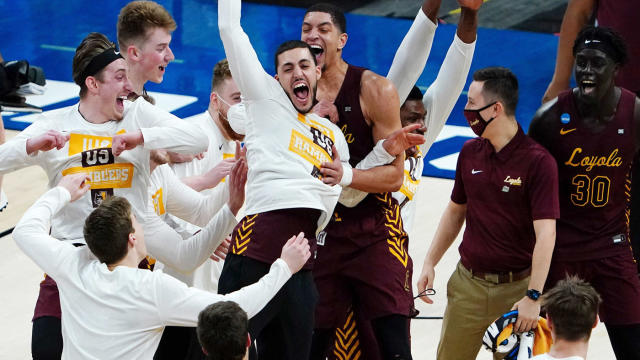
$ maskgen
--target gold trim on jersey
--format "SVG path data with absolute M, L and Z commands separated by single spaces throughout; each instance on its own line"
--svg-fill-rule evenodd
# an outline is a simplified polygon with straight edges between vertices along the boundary
M 236 229 L 233 235 L 232 248 L 232 254 L 240 255 L 246 251 L 251 240 L 250 236 L 253 231 L 252 226 L 255 225 L 255 218 L 259 215 L 257 214 L 251 216 L 246 216 L 242 221 L 240 225 Z
M 410 200 L 412 200 L 414 196 L 418 189 L 421 177 L 416 178 L 416 180 L 413 180 L 409 171 L 405 169 L 404 174 L 403 184 L 399 191 L 403 194 Z
M 134 166 L 130 163 L 116 163 L 110 164 L 87 167 L 74 167 L 63 170 L 61 175 L 65 176 L 70 174 L 83 173 L 89 176 L 92 190 L 98 189 L 121 188 L 131 188 L 132 181 L 134 173 Z
M 344 326 L 336 328 L 336 337 L 333 354 L 337 360 L 355 360 L 360 359 L 361 355 L 360 345 L 354 312 L 351 310 L 348 314 Z
M 152 195 L 152 199 L 155 213 L 159 216 L 160 216 L 166 213 L 164 206 L 163 201 L 163 190 L 162 188 L 158 188 L 158 190 Z
M 401 215 L 400 208 L 397 204 L 391 209 L 385 210 L 386 221 L 385 226 L 386 226 L 390 237 L 386 240 L 389 245 L 388 248 L 391 254 L 399 260 L 402 265 L 406 268 L 409 260 L 408 247 L 407 241 L 408 239 L 406 232 L 404 230 Z
M 322 163 L 332 161 L 330 154 L 324 149 L 315 143 L 310 139 L 301 133 L 295 130 L 292 130 L 291 138 L 289 146 L 289 150 L 297 154 L 318 168 L 320 168 Z

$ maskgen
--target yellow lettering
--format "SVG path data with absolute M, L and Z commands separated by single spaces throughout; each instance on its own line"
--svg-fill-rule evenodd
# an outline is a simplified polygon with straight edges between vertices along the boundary
M 591 171 L 595 167 L 618 167 L 622 165 L 622 157 L 618 155 L 620 149 L 615 149 L 607 156 L 602 156 L 590 155 L 582 157 L 582 159 L 578 159 L 578 154 L 582 153 L 582 149 L 578 147 L 574 149 L 569 159 L 564 164 L 569 166 L 576 167 L 585 167 L 585 171 Z

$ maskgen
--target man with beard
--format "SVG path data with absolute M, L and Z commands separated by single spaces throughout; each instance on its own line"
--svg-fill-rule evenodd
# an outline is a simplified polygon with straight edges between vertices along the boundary
M 574 43 L 576 88 L 560 93 L 557 98 L 543 105 L 533 118 L 529 131 L 531 137 L 547 148 L 556 159 L 559 168 L 561 213 L 557 226 L 557 242 L 546 287 L 550 288 L 567 274 L 576 275 L 591 283 L 603 300 L 599 313 L 607 329 L 617 359 L 640 359 L 640 285 L 629 242 L 629 218 L 628 207 L 631 185 L 630 169 L 640 144 L 640 101 L 633 93 L 614 84 L 617 71 L 626 61 L 627 53 L 624 41 L 611 29 L 591 26 L 581 30 Z
M 311 272 L 316 246 L 315 233 L 326 225 L 343 187 L 326 185 L 323 181 L 330 181 L 319 171 L 323 162 L 337 162 L 338 173 L 330 175 L 338 179 L 344 179 L 342 161 L 347 161 L 349 156 L 346 140 L 339 129 L 329 121 L 310 112 L 315 99 L 317 81 L 320 71 L 308 45 L 299 41 L 287 41 L 278 48 L 275 58 L 277 74 L 275 79 L 264 71 L 248 38 L 240 25 L 240 0 L 220 0 L 218 4 L 218 22 L 221 36 L 233 78 L 244 97 L 246 109 L 245 138 L 249 175 L 247 183 L 246 215 L 233 231 L 231 250 L 227 256 L 218 286 L 219 293 L 226 294 L 256 280 L 268 272 L 270 263 L 278 257 L 277 248 L 282 246 L 282 234 L 303 232 L 310 242 L 312 256 L 300 272 L 294 275 L 270 303 L 250 321 L 249 332 L 258 344 L 259 359 L 304 359 L 308 357 L 313 326 L 313 310 L 317 297 Z M 256 359 L 255 347 L 251 348 L 249 358 Z
M 308 44 L 295 40 L 285 42 L 276 50 L 275 65 L 277 72 L 275 79 L 264 71 L 248 38 L 240 25 L 240 0 L 220 0 L 218 9 L 220 33 L 233 77 L 243 95 L 246 111 L 244 130 L 249 170 L 246 205 L 247 216 L 234 229 L 230 253 L 227 257 L 219 283 L 219 293 L 232 291 L 260 276 L 267 270 L 281 241 L 275 234 L 303 231 L 311 242 L 312 254 L 316 248 L 315 234 L 327 224 L 344 186 L 350 185 L 354 171 L 348 163 L 349 152 L 346 140 L 339 128 L 328 120 L 310 112 L 315 101 L 317 81 L 321 72 Z M 306 359 L 309 355 L 314 319 L 314 309 L 317 297 L 311 272 L 313 256 L 300 273 L 296 274 L 270 304 L 250 322 L 251 337 L 256 340 L 260 359 Z M 406 148 L 424 142 L 420 135 L 415 137 L 406 134 L 416 127 L 397 130 L 387 143 L 391 158 L 403 153 Z M 253 360 L 257 355 L 253 348 L 249 354 Z
M 147 189 L 149 174 L 149 152 L 154 149 L 165 148 L 186 153 L 198 153 L 206 149 L 207 140 L 197 127 L 183 122 L 174 116 L 140 99 L 134 102 L 125 100 L 132 89 L 127 77 L 127 63 L 116 51 L 114 45 L 102 34 L 90 33 L 76 49 L 73 64 L 73 79 L 81 87 L 79 104 L 47 113 L 15 137 L 0 147 L 0 172 L 4 173 L 30 165 L 40 165 L 48 175 L 50 188 L 56 185 L 62 176 L 75 173 L 85 173 L 91 177 L 92 189 L 80 199 L 57 214 L 52 220 L 51 235 L 61 240 L 83 246 L 82 220 L 109 195 L 125 195 L 145 225 L 150 236 L 149 247 L 160 251 L 172 243 L 168 252 L 179 261 L 189 261 L 193 251 L 211 248 L 208 230 L 193 241 L 185 242 L 149 211 L 148 205 L 150 201 Z M 59 358 L 62 350 L 60 327 L 60 311 L 57 288 L 53 279 L 47 276 L 41 284 L 39 297 L 34 314 L 32 349 L 34 358 Z M 235 221 L 232 216 L 227 221 Z
M 518 83 L 514 74 L 506 68 L 485 68 L 476 71 L 469 87 L 467 104 L 464 113 L 470 127 L 478 137 L 465 142 L 459 154 L 455 181 L 450 201 L 442 216 L 436 233 L 427 253 L 418 283 L 418 291 L 422 294 L 433 287 L 435 267 L 456 238 L 466 220 L 466 226 L 459 250 L 461 258 L 447 285 L 447 302 L 436 359 L 472 359 L 476 357 L 487 327 L 497 318 L 511 309 L 519 311 L 514 330 L 518 332 L 528 331 L 536 325 L 540 310 L 539 298 L 547 276 L 555 239 L 555 219 L 559 216 L 557 175 L 556 164 L 549 152 L 526 136 L 514 117 L 518 98 Z M 421 296 L 422 301 L 433 303 L 427 296 Z

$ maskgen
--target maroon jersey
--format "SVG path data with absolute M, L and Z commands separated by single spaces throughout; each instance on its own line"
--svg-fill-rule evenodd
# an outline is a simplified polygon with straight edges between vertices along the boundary
M 620 86 L 637 93 L 640 92 L 640 38 L 637 17 L 640 12 L 640 1 L 636 0 L 598 0 L 597 17 L 598 25 L 611 28 L 618 32 L 625 42 L 627 46 L 628 54 L 628 62 L 620 68 L 616 77 L 616 85 Z
M 518 131 L 508 144 L 496 153 L 489 140 L 482 138 L 471 139 L 465 143 L 459 155 L 454 186 L 451 197 L 452 201 L 458 204 L 467 204 L 465 233 L 459 249 L 462 263 L 466 268 L 474 271 L 491 273 L 524 270 L 531 266 L 532 254 L 536 239 L 533 224 L 533 220 L 548 219 L 555 219 L 559 217 L 557 165 L 547 150 L 530 138 L 518 126 Z
M 635 151 L 633 116 L 636 95 L 622 88 L 621 96 L 614 117 L 604 129 L 595 133 L 585 126 L 576 106 L 572 90 L 560 93 L 556 105 L 564 120 L 558 122 L 549 142 L 549 150 L 558 162 L 561 218 L 557 221 L 557 237 L 554 255 L 554 259 L 567 260 L 585 260 L 606 257 L 629 251 L 628 236 L 628 204 L 631 186 L 630 171 Z
M 386 211 L 393 211 L 398 205 L 397 200 L 392 197 L 390 192 L 383 194 L 370 194 L 355 207 L 349 208 L 338 203 L 331 221 L 326 229 L 327 237 L 336 236 L 350 239 L 360 246 L 364 246 L 374 242 L 387 239 L 388 231 L 383 224 Z M 366 122 L 360 104 L 360 94 L 362 74 L 366 69 L 357 66 L 349 65 L 342 85 L 334 103 L 337 108 L 339 119 L 337 125 L 343 132 L 350 151 L 350 164 L 354 167 L 372 150 L 375 145 L 372 134 L 372 129 Z

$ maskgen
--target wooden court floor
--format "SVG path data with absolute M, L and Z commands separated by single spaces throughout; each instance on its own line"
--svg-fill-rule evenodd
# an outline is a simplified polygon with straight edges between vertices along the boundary
M 38 292 L 38 284 L 43 278 L 43 272 L 18 249 L 10 235 L 0 238 L 0 305 L 0 360 L 30 359 L 31 319 Z M 410 232 L 410 253 L 414 262 L 414 286 L 421 269 L 423 260 L 442 213 L 448 201 L 454 181 L 444 179 L 423 177 L 417 199 L 418 204 L 414 227 Z M 46 190 L 47 182 L 45 173 L 39 167 L 30 167 L 5 175 L 3 187 L 9 199 L 9 206 L 0 215 L 0 231 L 13 227 L 27 208 Z M 442 316 L 446 305 L 446 283 L 459 258 L 457 250 L 461 237 L 460 235 L 452 247 L 445 255 L 436 269 L 435 288 L 438 292 L 434 297 L 434 305 L 429 305 L 417 300 L 416 305 L 422 316 Z M 412 351 L 414 360 L 434 360 L 440 332 L 441 320 L 413 320 L 412 325 Z M 594 331 L 590 343 L 588 359 L 614 359 L 605 328 L 600 323 Z M 481 349 L 477 359 L 492 359 L 491 354 Z M 15 137 L 16 131 L 7 131 L 7 138 Z

